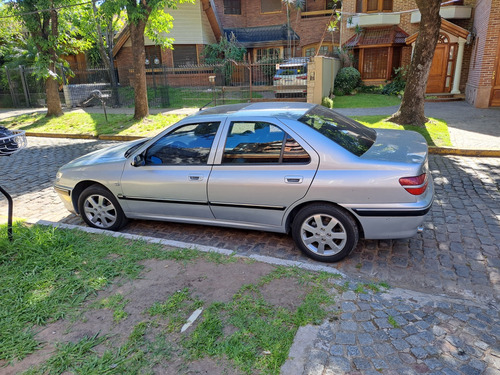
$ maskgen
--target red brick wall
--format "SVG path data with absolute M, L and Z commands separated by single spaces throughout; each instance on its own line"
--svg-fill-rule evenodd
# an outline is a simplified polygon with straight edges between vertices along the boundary
M 500 0 L 477 0 L 474 16 L 474 29 L 476 33 L 476 37 L 472 46 L 472 50 L 470 60 L 470 67 L 466 89 L 466 100 L 470 103 L 478 107 L 488 107 L 490 101 L 491 89 L 493 82 L 493 72 L 496 70 L 495 61 L 500 35 Z
M 224 28 L 229 28 L 252 27 L 263 26 L 282 25 L 287 23 L 287 15 L 285 6 L 283 4 L 281 12 L 271 13 L 261 13 L 261 0 L 241 0 L 241 15 L 230 15 L 224 14 L 223 0 L 215 0 L 216 10 Z M 319 42 L 330 20 L 329 16 L 310 18 L 301 18 L 295 10 L 291 10 L 290 15 L 291 26 L 300 38 L 300 43 L 295 52 L 296 56 L 302 56 L 302 47 Z M 307 11 L 322 10 L 326 8 L 326 0 L 316 0 L 314 1 L 308 0 Z M 331 42 L 331 33 L 326 33 L 325 42 Z M 334 38 L 337 43 L 339 39 L 338 33 Z

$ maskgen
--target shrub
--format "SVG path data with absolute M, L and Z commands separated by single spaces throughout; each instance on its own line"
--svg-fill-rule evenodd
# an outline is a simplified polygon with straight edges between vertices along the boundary
M 361 78 L 360 74 L 358 70 L 352 67 L 347 67 L 341 69 L 338 73 L 335 79 L 334 85 L 335 95 L 344 95 L 349 94 L 359 85 Z
M 333 108 L 334 103 L 332 98 L 327 97 L 323 97 L 321 105 L 327 108 Z
M 406 85 L 406 81 L 407 69 L 404 67 L 394 68 L 395 75 L 392 81 L 383 87 L 382 94 L 387 95 L 401 95 L 404 91 Z

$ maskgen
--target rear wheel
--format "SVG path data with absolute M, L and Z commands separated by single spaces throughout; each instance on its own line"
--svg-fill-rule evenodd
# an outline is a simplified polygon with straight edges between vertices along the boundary
M 118 202 L 112 193 L 103 187 L 98 185 L 92 185 L 83 191 L 79 198 L 78 203 L 79 211 L 83 219 L 89 226 L 101 229 L 111 230 L 115 231 L 120 229 L 125 224 L 127 220 Z
M 297 246 L 308 256 L 316 260 L 326 262 L 333 262 L 338 261 L 349 255 L 351 251 L 355 248 L 359 238 L 359 231 L 355 221 L 348 213 L 343 210 L 331 205 L 321 204 L 315 204 L 306 207 L 299 211 L 294 219 L 292 227 L 292 235 Z

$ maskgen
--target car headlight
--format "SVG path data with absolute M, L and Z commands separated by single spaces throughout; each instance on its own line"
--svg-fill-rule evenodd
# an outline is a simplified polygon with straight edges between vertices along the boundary
M 62 172 L 58 171 L 56 175 L 55 182 L 58 182 L 62 176 Z

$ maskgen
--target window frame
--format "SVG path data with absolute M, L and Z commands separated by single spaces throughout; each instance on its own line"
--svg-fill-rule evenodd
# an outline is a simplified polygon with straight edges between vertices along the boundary
M 311 152 L 298 141 L 296 136 L 295 136 L 281 126 L 265 120 L 235 120 L 229 121 L 224 130 L 224 142 L 222 142 L 220 162 L 221 166 L 269 166 L 279 166 L 302 165 L 308 165 L 313 161 L 313 157 L 311 156 Z M 281 139 L 280 152 L 276 163 L 273 161 L 269 162 L 228 162 L 225 160 L 226 156 L 226 148 L 232 129 L 235 124 L 249 124 L 254 126 L 255 131 L 255 124 L 265 124 L 277 128 L 283 135 Z M 290 142 L 293 141 L 299 145 L 301 149 L 307 156 L 308 161 L 298 162 L 286 162 L 285 159 L 291 158 L 291 154 L 287 154 L 286 147 L 287 149 L 287 142 Z M 232 154 L 235 155 L 241 155 L 240 159 L 245 159 L 245 155 L 250 155 L 242 153 L 243 154 Z M 265 142 L 252 142 L 252 144 L 267 143 Z M 279 154 L 267 154 L 271 156 Z
M 199 57 L 198 48 L 196 44 L 180 44 L 176 46 L 174 44 L 174 48 L 172 52 L 172 63 L 174 68 L 180 68 L 186 66 L 190 66 L 186 64 L 178 64 L 177 65 L 175 56 L 176 52 L 176 48 L 178 48 L 177 51 L 179 51 L 181 47 L 182 48 L 188 47 L 192 48 L 194 47 L 195 58 L 195 62 L 194 66 L 199 64 Z
M 260 0 L 261 4 L 260 5 L 260 13 L 262 14 L 266 14 L 281 13 L 283 8 L 283 5 L 281 0 Z M 262 4 L 265 3 L 269 4 L 272 2 L 270 1 L 275 1 L 279 3 L 279 9 L 275 10 L 264 11 L 263 8 Z
M 241 15 L 241 0 L 224 0 L 223 3 L 223 9 L 224 15 Z M 234 12 L 226 12 L 226 9 L 230 9 L 236 11 Z M 234 5 L 237 4 L 237 6 Z
M 387 0 L 374 0 L 377 1 L 377 8 L 372 10 L 368 10 L 368 1 L 370 0 L 363 0 L 363 10 L 362 8 L 363 13 L 374 13 L 389 12 L 393 12 L 394 6 L 394 1 L 392 0 L 390 9 L 384 9 L 384 2 Z
M 207 166 L 213 164 L 213 155 L 215 152 L 217 143 L 221 128 L 223 127 L 223 121 L 218 120 L 212 121 L 207 119 L 207 121 L 201 121 L 193 123 L 186 123 L 180 124 L 173 129 L 171 129 L 155 138 L 152 143 L 148 145 L 145 149 L 139 153 L 143 155 L 144 165 L 147 166 L 165 167 L 188 166 Z M 164 139 L 174 134 L 180 129 L 191 126 L 209 125 L 210 124 L 217 124 L 217 128 L 214 134 L 209 147 L 204 162 L 194 163 L 157 163 L 148 163 L 148 154 L 151 149 L 152 148 Z M 168 142 L 167 144 L 162 147 L 167 146 Z

